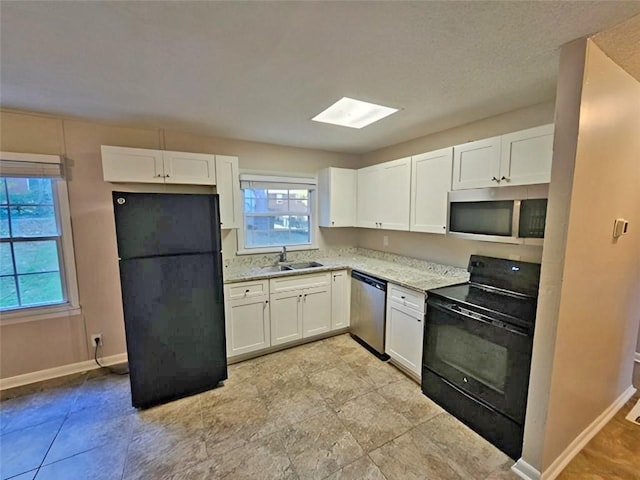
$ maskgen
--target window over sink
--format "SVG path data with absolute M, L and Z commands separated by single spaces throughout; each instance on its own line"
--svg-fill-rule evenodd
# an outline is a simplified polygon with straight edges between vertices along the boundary
M 243 225 L 238 234 L 238 253 L 259 253 L 279 251 L 283 246 L 294 249 L 315 248 L 315 234 L 314 197 L 317 180 L 313 177 L 293 177 L 246 174 L 241 174 L 240 179 L 243 203 Z

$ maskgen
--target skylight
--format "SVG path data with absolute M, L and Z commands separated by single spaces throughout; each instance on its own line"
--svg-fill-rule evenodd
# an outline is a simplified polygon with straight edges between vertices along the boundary
M 353 128 L 360 129 L 392 114 L 398 111 L 397 109 L 379 105 L 357 100 L 347 97 L 343 97 L 324 111 L 312 118 L 315 121 Z

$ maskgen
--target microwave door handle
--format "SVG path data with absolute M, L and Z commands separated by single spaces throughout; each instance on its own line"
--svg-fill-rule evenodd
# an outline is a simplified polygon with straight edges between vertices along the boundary
M 521 204 L 521 200 L 514 200 L 514 204 L 512 220 L 512 236 L 516 238 L 520 238 L 519 226 L 520 222 Z

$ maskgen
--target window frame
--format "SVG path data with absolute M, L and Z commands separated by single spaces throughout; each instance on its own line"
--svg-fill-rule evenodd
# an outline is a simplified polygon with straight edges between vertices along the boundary
M 310 244 L 288 244 L 268 246 L 252 247 L 246 247 L 246 235 L 245 231 L 246 225 L 246 217 L 244 195 L 242 184 L 240 188 L 241 196 L 242 213 L 241 224 L 237 231 L 237 246 L 236 255 L 244 255 L 270 253 L 276 253 L 281 251 L 284 245 L 288 251 L 317 250 L 319 248 L 317 242 L 318 219 L 317 210 L 317 181 L 315 176 L 311 177 L 308 175 L 302 178 L 308 179 L 307 183 L 299 183 L 299 177 L 278 177 L 275 181 L 270 179 L 275 174 L 272 172 L 266 173 L 262 173 L 251 174 L 252 179 L 265 184 L 272 183 L 280 185 L 287 182 L 290 186 L 289 190 L 308 190 L 309 218 L 309 230 Z M 281 189 L 279 188 L 274 185 L 274 189 Z M 266 213 L 265 216 L 271 216 Z
M 61 234 L 57 239 L 60 275 L 64 301 L 59 303 L 43 305 L 25 306 L 0 311 L 0 324 L 20 323 L 29 321 L 81 314 L 80 308 L 75 261 L 73 235 L 71 222 L 67 180 L 61 177 L 46 177 L 51 179 L 55 217 Z M 62 165 L 61 157 L 54 155 L 30 154 L 17 154 L 5 152 L 0 152 L 1 159 L 14 162 L 41 163 L 56 163 Z M 26 172 L 22 178 L 38 178 Z M 0 171 L 0 177 L 8 177 L 17 175 L 4 175 Z

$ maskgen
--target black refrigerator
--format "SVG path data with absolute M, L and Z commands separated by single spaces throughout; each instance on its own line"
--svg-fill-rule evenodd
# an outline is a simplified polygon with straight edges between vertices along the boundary
M 126 338 L 133 406 L 143 408 L 200 392 L 214 387 L 227 378 L 226 349 L 218 195 L 138 193 L 113 192 L 113 197 Z

